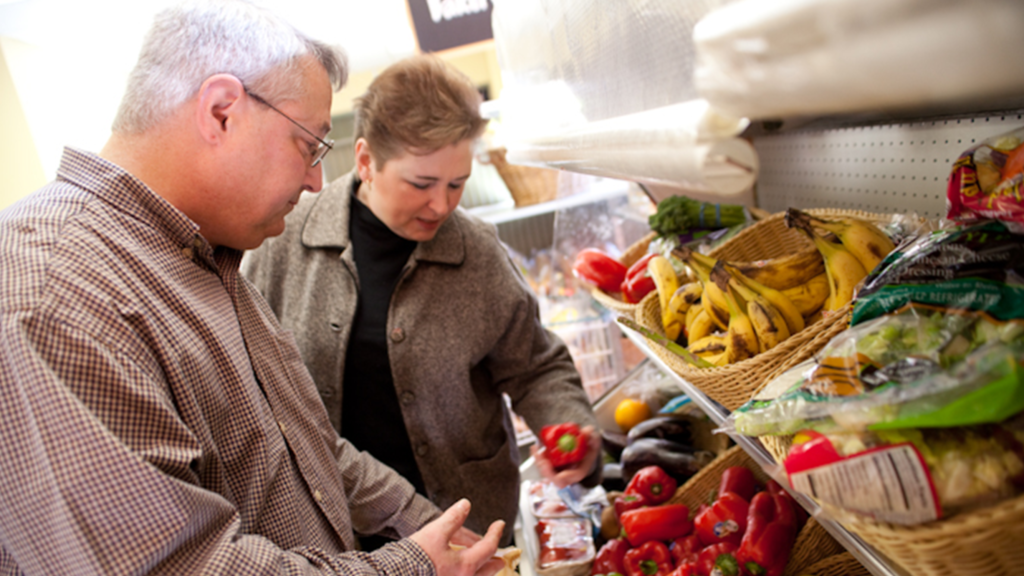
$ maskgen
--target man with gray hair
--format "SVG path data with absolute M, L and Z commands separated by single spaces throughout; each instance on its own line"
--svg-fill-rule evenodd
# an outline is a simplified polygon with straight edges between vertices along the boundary
M 463 500 L 442 513 L 396 473 L 336 435 L 290 334 L 281 328 L 263 298 L 238 272 L 242 252 L 283 231 L 284 218 L 304 191 L 320 191 L 332 95 L 346 81 L 346 64 L 340 52 L 306 37 L 271 14 L 243 0 L 201 0 L 162 11 L 146 39 L 109 139 L 99 155 L 66 148 L 56 180 L 0 214 L 0 557 L 0 574 L 365 574 L 490 576 L 502 566 L 493 556 L 503 527 L 496 521 L 482 538 L 462 527 L 470 504 Z M 389 533 L 401 539 L 371 554 L 356 550 L 355 534 Z

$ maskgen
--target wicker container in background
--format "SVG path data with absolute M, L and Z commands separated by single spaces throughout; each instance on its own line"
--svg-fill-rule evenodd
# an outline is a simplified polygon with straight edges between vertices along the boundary
M 703 468 L 678 489 L 669 503 L 680 503 L 685 505 L 693 512 L 703 503 L 707 502 L 710 495 L 716 491 L 719 486 L 722 473 L 731 466 L 744 466 L 750 469 L 761 484 L 766 483 L 769 477 L 740 446 L 734 446 Z M 815 519 L 811 517 L 798 535 L 785 571 L 785 576 L 802 574 L 805 568 L 827 557 L 844 552 L 842 547 Z
M 557 195 L 559 171 L 552 169 L 540 168 L 529 166 L 509 164 L 506 158 L 506 150 L 502 148 L 488 150 L 489 160 L 497 169 L 514 199 L 517 208 L 554 200 Z
M 826 558 L 802 570 L 801 575 L 812 576 L 870 576 L 870 571 L 848 552 L 843 552 Z

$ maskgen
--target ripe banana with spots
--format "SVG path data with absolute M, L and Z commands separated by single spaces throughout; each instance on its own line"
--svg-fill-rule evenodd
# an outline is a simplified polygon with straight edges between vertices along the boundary
M 725 337 L 719 334 L 711 334 L 691 343 L 688 348 L 691 352 L 706 359 L 711 356 L 716 356 L 722 354 L 725 350 Z
M 784 290 L 803 284 L 815 276 L 824 272 L 824 263 L 820 253 L 813 247 L 808 247 L 795 253 L 780 257 L 763 261 L 753 262 L 732 262 L 733 266 L 743 275 L 764 285 L 779 290 Z
M 854 298 L 857 286 L 867 274 L 866 270 L 851 252 L 845 249 L 842 245 L 833 243 L 812 232 L 812 239 L 824 258 L 827 276 L 830 288 L 830 295 L 823 308 L 827 311 L 833 311 L 841 309 Z
M 726 362 L 730 364 L 742 361 L 757 354 L 759 350 L 758 339 L 751 320 L 740 306 L 733 292 L 729 286 L 729 276 L 723 269 L 712 271 L 712 281 L 716 283 L 726 296 L 730 317 L 725 339 L 726 347 Z
M 687 324 L 687 333 L 688 341 L 697 341 L 709 335 L 713 334 L 716 326 L 707 314 L 706 309 L 694 307 L 697 311 L 691 324 Z
M 786 213 L 785 220 L 788 227 L 795 227 L 790 221 L 802 221 L 801 226 L 809 224 L 833 233 L 847 250 L 851 252 L 868 272 L 876 268 L 887 255 L 895 249 L 894 243 L 882 230 L 870 223 L 854 217 L 842 217 L 834 219 L 819 218 L 791 207 Z
M 685 316 L 678 316 L 670 310 L 669 304 L 673 296 L 679 287 L 678 277 L 670 261 L 662 255 L 656 255 L 649 260 L 647 265 L 648 271 L 654 281 L 658 295 L 663 326 L 666 336 L 673 341 L 677 339 L 684 326 Z
M 709 278 L 711 266 L 704 266 L 694 257 L 697 253 L 684 247 L 676 250 L 674 254 L 693 269 L 703 287 L 703 291 L 701 304 L 708 313 L 709 317 L 719 329 L 726 330 L 729 319 L 726 300 L 722 292 Z
M 791 302 L 805 319 L 813 314 L 823 307 L 829 296 L 829 284 L 827 274 L 823 272 L 806 283 L 793 288 L 781 291 L 784 296 Z
M 773 348 L 790 336 L 787 320 L 777 308 L 763 296 L 742 284 L 736 277 L 729 275 L 729 287 L 737 293 L 746 301 L 746 311 L 757 336 L 758 344 L 758 352 L 762 353 Z M 727 274 L 729 273 L 723 263 L 719 263 L 714 270 L 722 269 Z M 804 319 L 800 318 L 801 324 Z
M 675 315 L 682 318 L 685 326 L 685 318 L 692 306 L 700 301 L 703 290 L 702 285 L 695 281 L 680 285 L 669 300 L 668 309 Z

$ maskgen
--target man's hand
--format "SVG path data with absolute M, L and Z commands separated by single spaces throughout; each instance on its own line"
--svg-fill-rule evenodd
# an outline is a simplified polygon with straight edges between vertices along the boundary
M 553 466 L 545 453 L 545 449 L 535 444 L 530 447 L 531 453 L 535 459 L 539 471 L 543 478 L 553 481 L 559 489 L 581 481 L 593 472 L 595 464 L 601 452 L 602 441 L 600 433 L 592 426 L 585 426 L 580 432 L 587 435 L 587 452 L 583 460 L 576 465 L 556 472 Z
M 470 510 L 469 500 L 463 499 L 450 507 L 437 519 L 428 524 L 409 537 L 425 551 L 433 563 L 437 574 L 456 576 L 492 576 L 504 567 L 504 561 L 493 557 L 498 547 L 504 526 L 504 522 L 499 520 L 492 523 L 483 537 L 474 539 L 471 532 L 462 527 Z M 463 549 L 452 549 L 450 543 L 469 546 Z

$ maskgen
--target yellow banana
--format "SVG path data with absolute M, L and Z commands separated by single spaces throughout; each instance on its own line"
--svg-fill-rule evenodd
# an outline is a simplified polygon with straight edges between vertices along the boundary
M 693 323 L 699 313 L 704 311 L 702 306 L 699 301 L 687 310 L 685 318 L 684 328 L 687 339 L 688 342 L 692 340 L 690 335 L 692 331 Z
M 723 352 L 718 354 L 712 355 L 703 359 L 717 367 L 721 367 L 728 364 L 728 356 L 726 352 Z
M 829 285 L 827 274 L 823 273 L 815 277 L 803 284 L 790 289 L 781 291 L 783 295 L 787 297 L 796 308 L 802 316 L 806 317 L 812 314 L 821 308 L 825 303 L 829 295 Z
M 835 244 L 813 233 L 812 239 L 822 254 L 830 287 L 830 295 L 824 307 L 826 311 L 834 311 L 840 309 L 854 298 L 857 286 L 867 274 L 866 270 L 853 254 L 840 245 Z
M 708 313 L 710 318 L 720 330 L 726 330 L 728 322 L 727 304 L 722 292 L 709 278 L 711 266 L 705 266 L 693 257 L 696 253 L 686 248 L 681 248 L 674 253 L 692 268 L 703 286 L 702 305 Z
M 658 294 L 663 327 L 667 337 L 672 340 L 676 340 L 683 327 L 684 317 L 677 317 L 669 308 L 669 303 L 673 295 L 679 287 L 678 277 L 670 261 L 662 255 L 656 255 L 648 261 L 647 268 L 655 284 Z
M 729 287 L 728 275 L 723 269 L 712 271 L 712 279 L 722 290 L 726 297 L 730 316 L 729 323 L 726 334 L 726 359 L 729 364 L 736 363 L 756 355 L 759 349 L 758 339 L 751 320 L 740 306 L 733 292 Z
M 695 281 L 684 284 L 678 288 L 669 300 L 668 309 L 677 316 L 685 318 L 690 308 L 701 299 L 703 290 L 702 285 Z
M 795 253 L 765 261 L 753 262 L 732 262 L 733 266 L 743 275 L 764 285 L 779 290 L 783 290 L 795 287 L 806 282 L 815 276 L 824 272 L 824 263 L 820 253 L 813 247 L 808 247 Z
M 690 344 L 688 348 L 691 352 L 706 359 L 708 356 L 712 356 L 720 354 L 725 351 L 725 341 L 723 336 L 717 334 L 713 334 L 704 337 Z
M 752 279 L 746 277 L 733 267 L 726 266 L 727 270 L 737 282 L 768 301 L 783 317 L 789 334 L 794 334 L 802 330 L 805 326 L 802 314 L 789 298 L 782 292 L 764 285 Z M 750 299 L 741 291 L 741 295 L 749 301 Z
M 845 248 L 851 252 L 868 272 L 872 271 L 895 247 L 891 239 L 882 231 L 872 224 L 853 217 L 843 217 L 831 220 L 816 217 L 790 207 L 786 215 L 787 220 L 792 219 L 804 218 L 814 226 L 824 229 L 836 235 Z
M 696 341 L 713 333 L 715 325 L 708 316 L 706 311 L 702 307 L 695 317 L 687 332 L 688 341 Z
M 791 335 L 785 316 L 770 302 L 764 297 L 744 285 L 735 277 L 730 276 L 729 281 L 730 287 L 746 301 L 746 311 L 757 336 L 759 353 L 772 349 Z M 799 322 L 803 322 L 802 316 Z

